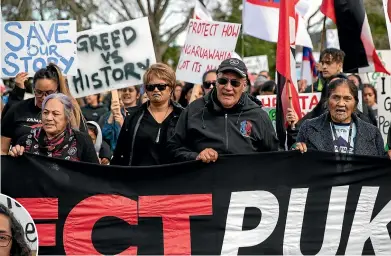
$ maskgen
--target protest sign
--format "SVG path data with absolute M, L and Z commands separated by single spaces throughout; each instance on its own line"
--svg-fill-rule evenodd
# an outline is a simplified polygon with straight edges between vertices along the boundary
M 378 122 L 378 126 L 382 135 L 385 144 L 387 140 L 388 131 L 391 125 L 391 77 L 383 73 L 373 72 L 375 73 L 368 73 L 359 75 L 363 80 L 373 85 L 377 90 L 377 105 L 378 117 L 377 115 Z M 376 52 L 387 70 L 391 70 L 391 50 L 380 50 Z
M 76 74 L 76 68 L 78 64 L 76 48 L 76 21 L 71 21 L 24 21 L 23 22 L 15 21 L 2 23 L 1 28 L 2 28 L 1 35 L 2 39 L 1 46 L 1 57 L 2 67 L 1 72 L 3 77 L 14 77 L 21 72 L 28 72 L 31 77 L 40 69 L 45 67 L 50 63 L 54 63 L 58 65 L 64 75 L 70 75 Z
M 302 116 L 303 116 L 312 110 L 318 103 L 320 99 L 321 93 L 303 93 L 299 94 L 299 101 L 302 112 Z M 261 101 L 263 105 L 263 109 L 267 108 L 268 109 L 269 117 L 271 117 L 272 122 L 273 120 L 273 115 L 274 117 L 274 121 L 275 119 L 276 99 L 277 101 L 276 95 L 261 95 L 256 97 Z
M 195 20 L 191 19 L 188 24 L 186 41 L 181 53 L 176 72 L 177 78 L 179 80 L 198 84 L 202 84 L 202 75 L 208 70 L 213 69 L 217 69 L 218 65 L 224 60 L 232 57 L 232 52 L 234 51 L 241 26 L 240 24 L 220 22 Z
M 261 72 L 262 71 L 269 71 L 268 60 L 268 56 L 266 55 L 262 55 L 258 56 L 246 57 L 243 58 L 243 62 L 245 63 L 248 70 L 248 72 L 257 74 Z
M 206 164 L 199 161 L 148 167 L 120 167 L 67 161 L 28 154 L 24 155 L 16 160 L 9 156 L 1 157 L 2 192 L 10 195 L 23 204 L 37 222 L 40 255 L 391 255 L 390 225 L 391 219 L 391 183 L 390 160 L 386 158 L 337 154 L 326 152 L 312 151 L 302 154 L 296 151 L 220 156 L 216 163 Z
M 38 248 L 38 237 L 36 227 L 32 219 L 32 218 L 25 208 L 13 199 L 6 196 L 2 194 L 0 194 L 0 203 L 7 207 L 13 214 L 14 216 L 19 222 L 22 225 L 24 233 L 24 237 L 26 241 L 30 248 L 31 249 L 36 251 Z
M 110 90 L 119 89 L 130 86 L 142 84 L 142 77 L 148 67 L 156 62 L 155 54 L 149 25 L 148 18 L 143 18 L 137 19 L 97 29 L 83 31 L 77 34 L 77 47 L 79 62 L 80 64 L 77 70 L 77 75 L 72 77 L 68 77 L 69 85 L 72 95 L 77 98 L 100 93 Z

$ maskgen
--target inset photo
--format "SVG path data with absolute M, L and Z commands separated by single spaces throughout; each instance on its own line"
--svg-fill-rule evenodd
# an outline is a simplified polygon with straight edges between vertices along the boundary
M 38 255 L 38 235 L 36 226 L 31 216 L 25 208 L 15 200 L 3 194 L 0 194 L 0 256 L 33 256 Z

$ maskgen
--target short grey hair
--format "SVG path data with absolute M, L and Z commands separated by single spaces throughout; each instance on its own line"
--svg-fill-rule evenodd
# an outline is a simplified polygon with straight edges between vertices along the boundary
M 73 105 L 71 99 L 66 95 L 62 93 L 53 93 L 55 94 L 51 94 L 46 97 L 45 98 L 42 104 L 42 110 L 44 110 L 47 102 L 52 99 L 57 99 L 63 104 L 64 108 L 64 112 L 70 126 L 71 115 L 72 117 Z

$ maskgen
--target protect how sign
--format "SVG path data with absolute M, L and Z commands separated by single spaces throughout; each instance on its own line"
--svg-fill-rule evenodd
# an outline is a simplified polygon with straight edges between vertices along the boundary
M 14 77 L 21 72 L 28 72 L 31 77 L 40 69 L 45 67 L 50 63 L 54 63 L 58 65 L 64 75 L 72 75 L 76 74 L 76 69 L 78 64 L 76 46 L 76 21 L 65 20 L 63 21 L 18 21 L 6 22 L 1 24 L 1 63 L 1 72 L 3 77 Z
M 241 26 L 241 24 L 210 21 L 197 20 L 191 19 L 187 29 L 187 35 L 185 43 L 183 47 L 176 71 L 177 79 L 197 84 L 202 84 L 202 76 L 207 70 L 216 69 L 223 60 L 231 58 L 235 49 Z
M 214 163 L 206 164 L 199 161 L 152 167 L 118 167 L 66 161 L 26 154 L 16 160 L 10 157 L 2 157 L 1 165 L 2 177 L 2 192 L 15 198 L 26 207 L 36 222 L 40 244 L 39 255 L 136 255 L 284 255 L 391 255 L 390 223 L 391 219 L 391 176 L 389 159 L 364 156 L 356 156 L 312 151 L 302 154 L 296 151 L 258 154 L 222 156 Z
M 100 93 L 111 90 L 124 88 L 129 86 L 142 84 L 142 77 L 148 67 L 156 62 L 155 54 L 149 25 L 148 18 L 143 18 L 137 19 L 97 29 L 79 32 L 77 36 L 77 49 L 80 66 L 78 67 L 76 76 L 68 77 L 69 85 L 72 95 L 77 98 Z

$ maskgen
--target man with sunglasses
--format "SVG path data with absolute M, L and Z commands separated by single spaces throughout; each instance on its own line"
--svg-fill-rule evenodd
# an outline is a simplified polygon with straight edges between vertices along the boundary
M 174 136 L 168 141 L 168 148 L 174 161 L 178 161 L 201 160 L 207 163 L 217 161 L 218 155 L 227 154 L 241 154 L 259 152 L 278 151 L 278 140 L 271 122 L 266 112 L 262 110 L 260 105 L 255 102 L 244 92 L 247 82 L 247 69 L 244 63 L 240 59 L 232 58 L 222 62 L 218 68 L 216 86 L 211 92 L 202 98 L 196 100 L 183 111 L 179 119 L 176 127 Z

